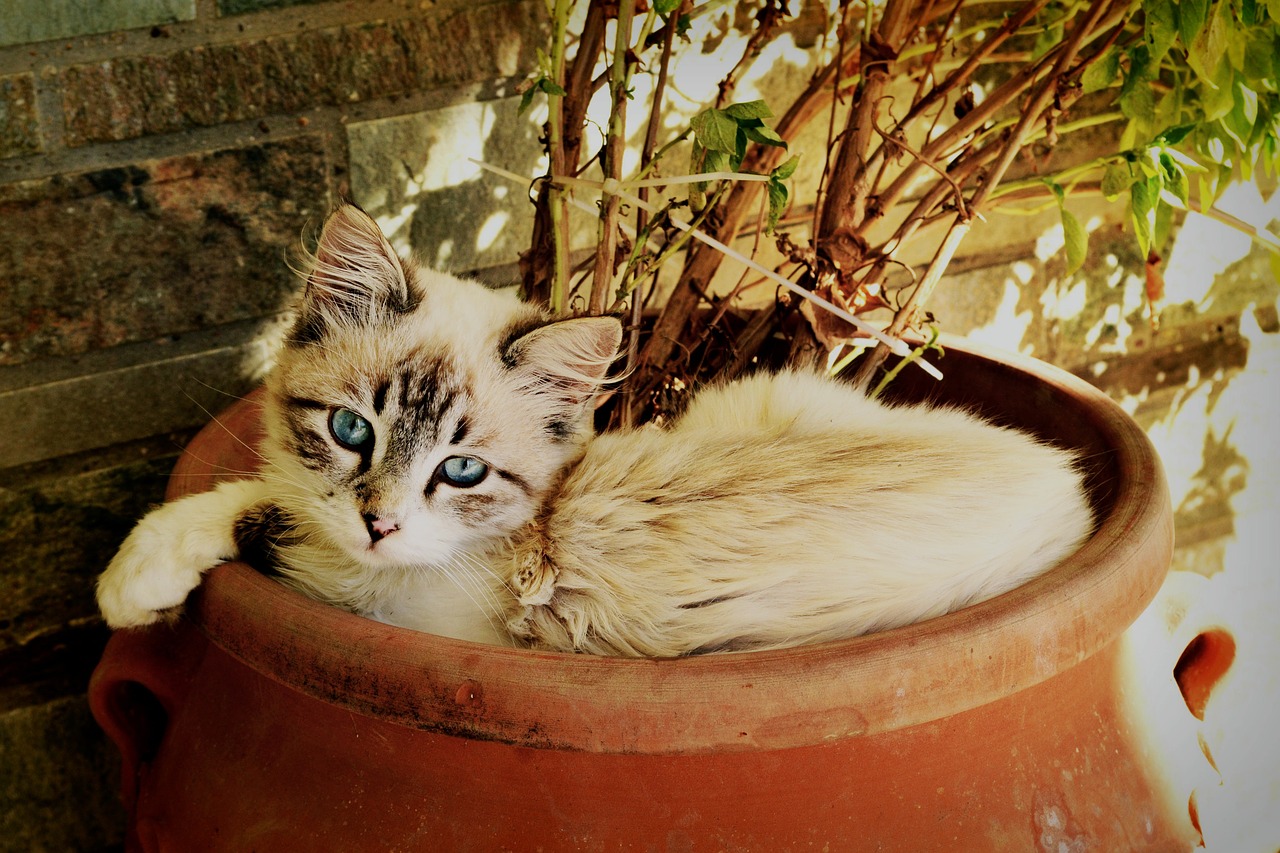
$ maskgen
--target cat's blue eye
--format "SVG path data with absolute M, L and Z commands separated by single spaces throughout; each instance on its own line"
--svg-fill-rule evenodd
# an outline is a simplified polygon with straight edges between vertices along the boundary
M 372 425 L 365 419 L 358 414 L 348 409 L 338 408 L 331 413 L 329 421 L 330 430 L 335 439 L 344 447 L 354 450 L 362 450 L 372 443 L 374 436 Z
M 474 457 L 462 456 L 453 456 L 444 460 L 439 469 L 441 477 L 447 482 L 455 486 L 464 488 L 476 485 L 484 479 L 489 470 L 487 465 Z

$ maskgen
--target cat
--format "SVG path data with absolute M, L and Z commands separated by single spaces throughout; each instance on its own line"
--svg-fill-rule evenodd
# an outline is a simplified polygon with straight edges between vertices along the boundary
M 657 657 L 789 647 L 907 625 L 995 596 L 1051 568 L 1080 546 L 1093 524 L 1076 456 L 954 408 L 882 404 L 841 382 L 809 371 L 764 373 L 700 391 L 673 423 L 593 434 L 593 410 L 621 341 L 621 323 L 610 316 L 554 320 L 511 296 L 402 260 L 367 214 L 348 204 L 331 213 L 319 236 L 298 315 L 267 382 L 262 473 L 160 506 L 139 522 L 99 580 L 97 595 L 109 626 L 150 624 L 179 606 L 211 565 L 242 556 L 312 598 L 391 624 L 481 642 L 604 655 Z

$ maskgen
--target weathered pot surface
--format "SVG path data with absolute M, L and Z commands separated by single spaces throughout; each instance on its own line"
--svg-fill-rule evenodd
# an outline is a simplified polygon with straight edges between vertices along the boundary
M 92 710 L 124 754 L 123 785 L 135 849 L 475 849 L 947 849 L 1187 849 L 1196 833 L 1146 759 L 1123 699 L 1118 639 L 1156 593 L 1170 563 L 1172 515 L 1161 468 L 1145 435 L 1113 402 L 1084 382 L 1042 363 L 950 343 L 944 383 L 903 375 L 896 394 L 975 406 L 995 418 L 1084 451 L 1100 523 L 1096 535 L 1061 566 L 1018 590 L 953 614 L 880 634 L 783 651 L 664 660 L 622 660 L 487 647 L 389 627 L 308 600 L 238 563 L 214 569 L 176 626 L 117 632 L 90 685 Z M 193 442 L 173 474 L 170 497 L 207 488 L 225 471 L 246 471 L 257 432 L 256 397 L 235 406 Z

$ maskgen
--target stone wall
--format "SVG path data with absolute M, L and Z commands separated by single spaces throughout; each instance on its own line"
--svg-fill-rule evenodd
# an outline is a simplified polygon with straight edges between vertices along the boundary
M 291 0 L 16 0 L 0 19 L 0 418 L 7 428 L 0 444 L 0 850 L 103 850 L 119 843 L 122 831 L 113 752 L 88 715 L 84 687 L 107 636 L 92 600 L 92 582 L 135 519 L 160 498 L 172 461 L 196 428 L 261 377 L 297 284 L 286 255 L 339 197 L 350 197 L 376 215 L 398 245 L 441 267 L 510 281 L 516 253 L 527 244 L 530 209 L 523 189 L 481 172 L 467 158 L 482 158 L 524 175 L 538 173 L 538 109 L 517 116 L 515 87 L 533 66 L 543 27 L 541 0 L 371 0 L 362 3 Z M 1115 205 L 1088 198 L 1071 204 L 1091 230 L 1091 259 L 1082 272 L 1063 276 L 1056 214 L 993 218 L 975 231 L 931 307 L 943 327 L 1056 362 L 1107 388 L 1162 442 L 1178 511 L 1179 565 L 1209 576 L 1220 570 L 1235 533 L 1240 496 L 1274 477 L 1274 467 L 1248 466 L 1246 448 L 1220 403 L 1259 369 L 1253 352 L 1275 352 L 1277 287 L 1265 252 L 1245 244 L 1219 252 L 1236 232 L 1208 232 L 1213 223 L 1190 220 L 1169 263 L 1170 296 L 1157 334 L 1146 320 L 1143 267 Z M 743 81 L 741 101 L 758 86 L 794 88 L 806 79 L 796 51 L 813 21 L 802 14 L 774 82 Z M 1280 212 L 1255 192 L 1237 212 L 1263 226 Z M 714 73 L 683 72 L 686 112 L 697 108 L 696 84 L 714 89 Z M 1196 264 L 1216 252 L 1218 267 Z

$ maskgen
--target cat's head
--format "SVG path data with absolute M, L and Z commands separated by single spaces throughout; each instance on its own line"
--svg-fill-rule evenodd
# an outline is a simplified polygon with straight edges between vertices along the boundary
M 321 232 L 296 321 L 268 385 L 266 454 L 283 503 L 302 527 L 300 534 L 323 536 L 349 556 L 372 568 L 440 565 L 504 537 L 532 519 L 564 468 L 578 457 L 590 436 L 593 403 L 617 350 L 622 331 L 617 319 L 600 317 L 549 322 L 541 312 L 511 296 L 413 264 L 398 257 L 373 220 L 357 208 L 345 205 L 330 215 Z

